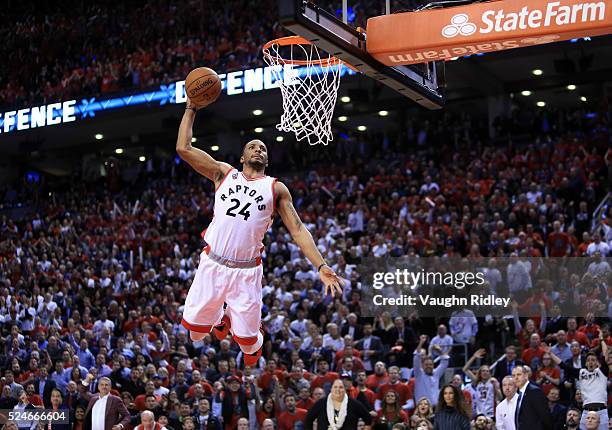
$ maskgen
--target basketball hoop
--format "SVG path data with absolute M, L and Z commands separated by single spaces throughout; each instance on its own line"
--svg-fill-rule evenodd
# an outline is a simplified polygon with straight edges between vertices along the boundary
M 273 40 L 265 44 L 263 48 L 264 60 L 272 69 L 272 73 L 278 83 L 281 90 L 283 101 L 283 112 L 280 122 L 276 127 L 279 131 L 293 132 L 298 141 L 306 139 L 310 145 L 322 144 L 326 145 L 333 140 L 331 124 L 344 62 L 324 52 L 305 38 L 298 36 L 290 36 Z

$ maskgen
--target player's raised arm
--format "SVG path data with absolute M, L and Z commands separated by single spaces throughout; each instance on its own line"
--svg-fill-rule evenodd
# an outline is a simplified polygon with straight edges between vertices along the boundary
M 282 182 L 276 182 L 275 187 L 275 192 L 277 200 L 277 209 L 285 226 L 286 226 L 292 237 L 312 264 L 318 269 L 319 275 L 325 287 L 325 295 L 329 291 L 334 296 L 336 292 L 341 294 L 342 290 L 341 286 L 342 282 L 333 270 L 328 266 L 317 248 L 312 236 L 303 224 L 298 214 L 293 205 L 292 198 L 288 189 Z
M 219 184 L 225 175 L 232 167 L 226 163 L 220 162 L 216 160 L 206 152 L 191 145 L 193 133 L 192 129 L 196 114 L 196 107 L 188 97 L 186 107 L 179 129 L 176 147 L 178 155 L 195 170 L 215 183 L 215 187 Z

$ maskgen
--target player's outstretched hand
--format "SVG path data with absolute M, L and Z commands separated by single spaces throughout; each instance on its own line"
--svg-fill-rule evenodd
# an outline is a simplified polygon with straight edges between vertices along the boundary
M 333 298 L 336 293 L 341 294 L 343 282 L 338 276 L 331 268 L 327 266 L 323 266 L 320 270 L 319 274 L 322 281 L 324 285 L 324 293 L 325 297 L 330 292 Z

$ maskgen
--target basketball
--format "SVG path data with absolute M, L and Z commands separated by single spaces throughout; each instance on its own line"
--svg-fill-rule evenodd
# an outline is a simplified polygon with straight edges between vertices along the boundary
M 186 78 L 185 83 L 185 90 L 187 95 L 197 106 L 206 106 L 216 101 L 221 93 L 222 86 L 220 78 L 214 70 L 206 67 L 200 67 L 191 71 Z

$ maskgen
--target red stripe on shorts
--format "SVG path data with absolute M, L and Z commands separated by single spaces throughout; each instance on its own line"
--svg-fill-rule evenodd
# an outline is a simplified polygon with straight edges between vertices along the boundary
M 210 325 L 202 325 L 192 324 L 188 322 L 184 319 L 182 319 L 181 324 L 188 330 L 200 333 L 208 333 L 212 330 L 212 326 Z
M 257 342 L 258 336 L 250 337 L 241 337 L 234 335 L 233 334 L 233 338 L 239 345 L 248 346 L 253 345 Z

